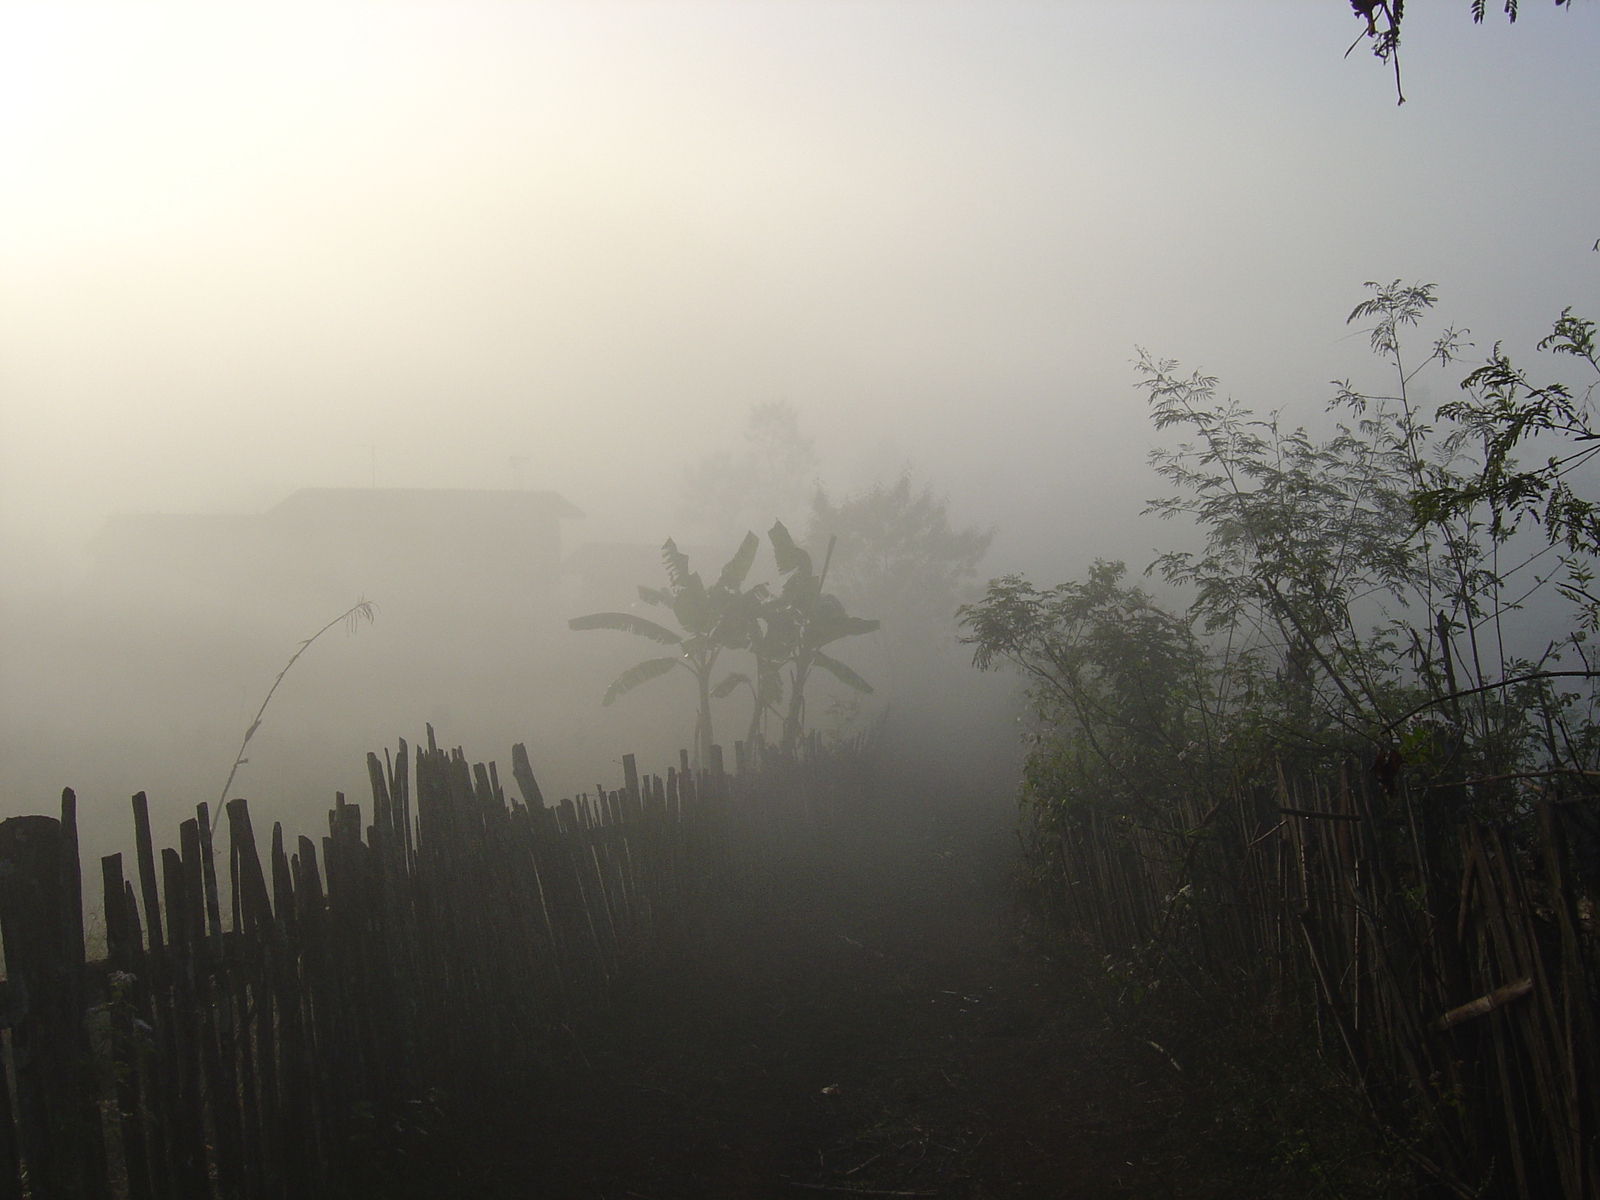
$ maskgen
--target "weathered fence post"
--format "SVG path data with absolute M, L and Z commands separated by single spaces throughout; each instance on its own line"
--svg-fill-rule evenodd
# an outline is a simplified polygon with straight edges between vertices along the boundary
M 121 853 L 102 857 L 102 875 L 109 975 L 109 1000 L 117 1106 L 128 1200 L 152 1200 L 153 1195 L 139 1069 L 134 1011 L 136 955 L 132 942 L 137 915 L 130 921 Z
M 525 802 L 507 801 L 496 766 L 437 748 L 431 733 L 416 758 L 416 827 L 411 818 L 410 748 L 402 741 L 395 761 L 368 756 L 374 820 L 363 842 L 360 808 L 339 796 L 323 851 L 326 893 L 312 840 L 300 836 L 297 855 L 274 824 L 268 873 L 242 798 L 180 823 L 177 849 L 157 845 L 144 792 L 132 797 L 136 849 L 126 878 L 121 853 L 101 859 L 107 959 L 90 970 L 86 960 L 74 794 L 63 793 L 61 820 L 39 815 L 0 822 L 0 930 L 7 978 L 0 986 L 0 1027 L 11 1028 L 12 1056 L 0 1053 L 0 1200 L 109 1200 L 114 1178 L 119 1200 L 257 1200 L 364 1194 L 394 1167 L 370 1158 L 403 1130 L 384 1114 L 433 1085 L 502 1080 L 533 1060 L 566 1010 L 605 1001 L 611 988 L 702 892 L 700 876 L 727 852 L 731 781 L 716 747 L 704 772 L 691 772 L 686 751 L 664 782 L 624 756 L 622 787 L 546 805 L 522 744 L 513 747 L 512 768 Z M 227 817 L 231 926 L 225 929 L 213 835 Z
M 65 837 L 62 822 L 46 816 L 22 816 L 0 821 L 0 935 L 4 940 L 8 988 L 18 1006 L 27 1005 L 12 1027 L 19 1147 L 34 1200 L 108 1196 L 103 1144 L 95 1104 L 93 1063 L 83 1053 L 88 1043 L 81 1000 L 82 956 L 72 956 L 82 912 L 69 917 L 69 907 L 81 905 L 81 897 L 68 895 L 71 873 L 64 867 L 64 856 L 77 839 Z

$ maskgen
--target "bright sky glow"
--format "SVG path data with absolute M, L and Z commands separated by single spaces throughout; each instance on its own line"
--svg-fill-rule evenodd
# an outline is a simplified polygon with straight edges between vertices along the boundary
M 1600 312 L 1600 97 L 1600 5 L 1527 6 L 1517 26 L 1471 26 L 1464 0 L 1408 13 L 1405 107 L 1365 51 L 1341 58 L 1355 25 L 1339 0 L 1302 3 L 26 5 L 0 7 L 0 546 L 19 563 L 48 545 L 76 546 L 109 511 L 261 509 L 299 486 L 367 483 L 373 444 L 382 484 L 511 487 L 510 456 L 527 456 L 526 482 L 560 490 L 592 514 L 591 536 L 662 537 L 637 525 L 641 501 L 673 496 L 686 463 L 736 439 L 749 404 L 785 397 L 818 437 L 832 481 L 848 489 L 908 463 L 951 493 L 968 519 L 1000 522 L 1017 557 L 1074 563 L 1080 553 L 1030 547 L 1027 526 L 1047 512 L 1093 544 L 1100 506 L 1124 513 L 1154 487 L 1142 464 L 1150 438 L 1127 365 L 1137 344 L 1210 370 L 1253 403 L 1319 406 L 1327 379 L 1365 368 L 1341 322 L 1368 278 L 1437 280 L 1447 313 L 1489 339 L 1531 340 L 1564 305 Z

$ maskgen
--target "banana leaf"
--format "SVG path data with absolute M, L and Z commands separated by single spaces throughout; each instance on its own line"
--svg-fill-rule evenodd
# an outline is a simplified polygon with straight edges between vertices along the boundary
M 689 574 L 670 602 L 672 612 L 683 629 L 692 634 L 703 635 L 710 633 L 716 623 L 717 613 L 710 596 L 696 574 Z
M 662 548 L 662 558 L 670 581 L 674 589 L 682 587 L 693 574 L 690 570 L 688 557 L 678 549 L 674 541 L 669 536 Z
M 750 678 L 741 672 L 731 673 L 718 683 L 711 693 L 712 698 L 724 698 L 731 694 L 739 685 L 751 685 Z
M 872 694 L 873 689 L 869 683 L 845 664 L 819 651 L 814 654 L 813 664 L 828 672 L 841 682 L 863 694 Z
M 880 622 L 875 619 L 869 619 L 843 616 L 825 623 L 820 623 L 807 631 L 806 645 L 812 648 L 821 647 L 848 636 L 854 636 L 875 631 L 880 628 Z
M 775 561 L 780 574 L 789 574 L 798 571 L 802 577 L 810 577 L 814 572 L 810 555 L 794 541 L 788 530 L 781 521 L 776 521 L 767 535 L 773 547 Z
M 759 545 L 759 538 L 752 532 L 748 531 L 739 548 L 723 568 L 717 586 L 732 592 L 738 591 L 754 563 Z
M 630 668 L 617 678 L 606 691 L 602 701 L 602 706 L 609 706 L 618 698 L 643 683 L 667 673 L 681 662 L 679 657 L 674 656 L 644 661 Z
M 666 645 L 679 645 L 683 640 L 680 635 L 652 621 L 629 613 L 604 612 L 571 619 L 568 628 L 580 631 L 598 629 L 614 630 L 632 633 Z

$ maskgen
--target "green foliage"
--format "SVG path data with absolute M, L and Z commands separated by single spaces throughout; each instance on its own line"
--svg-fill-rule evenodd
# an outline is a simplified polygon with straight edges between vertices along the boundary
M 1368 733 L 1384 721 L 1400 665 L 1391 652 L 1398 633 L 1394 617 L 1415 605 L 1429 611 L 1450 588 L 1426 539 L 1416 537 L 1410 508 L 1419 439 L 1428 436 L 1402 400 L 1368 398 L 1342 384 L 1332 406 L 1355 417 L 1323 438 L 1284 424 L 1280 412 L 1260 417 L 1231 399 L 1219 400 L 1215 377 L 1177 374 L 1175 364 L 1141 354 L 1138 369 L 1157 429 L 1181 429 L 1191 440 L 1153 453 L 1150 462 L 1176 493 L 1150 502 L 1147 511 L 1165 519 L 1185 518 L 1204 532 L 1204 549 L 1162 553 L 1151 568 L 1168 582 L 1193 590 L 1190 615 L 1226 643 L 1228 693 L 1256 716 L 1278 726 L 1290 742 L 1334 748 Z M 1374 328 L 1374 346 L 1396 347 L 1393 311 Z
M 1419 792 L 1452 813 L 1515 815 L 1528 779 L 1558 778 L 1579 789 L 1597 766 L 1593 674 L 1584 630 L 1544 637 L 1524 614 L 1547 583 L 1580 607 L 1580 620 L 1595 625 L 1591 556 L 1600 546 L 1599 516 L 1572 473 L 1600 449 L 1587 404 L 1596 385 L 1532 384 L 1499 348 L 1461 383 L 1470 399 L 1444 405 L 1430 423 L 1411 399 L 1420 373 L 1450 368 L 1467 346 L 1463 333 L 1445 326 L 1413 361 L 1408 342 L 1436 304 L 1431 284 L 1373 283 L 1348 320 L 1363 325 L 1393 384 L 1375 393 L 1337 382 L 1322 435 L 1219 396 L 1217 379 L 1141 353 L 1136 370 L 1156 427 L 1182 439 L 1151 454 L 1151 465 L 1172 490 L 1146 511 L 1194 527 L 1201 548 L 1160 553 L 1148 570 L 1190 597 L 1186 613 L 1168 611 L 1124 581 L 1121 564 L 1096 563 L 1085 580 L 1042 591 L 1016 575 L 992 582 L 984 599 L 959 613 L 978 667 L 1012 664 L 1034 683 L 1036 734 L 1024 789 L 1044 828 L 1084 804 L 1115 804 L 1146 815 L 1236 786 L 1272 788 L 1276 772 L 1313 773 L 1395 752 Z M 1599 373 L 1593 324 L 1565 311 L 1541 346 Z M 1517 468 L 1511 450 L 1534 436 L 1561 438 L 1566 449 L 1532 471 Z M 1567 551 L 1560 579 L 1539 568 L 1548 547 L 1515 535 L 1524 517 Z
M 1600 446 L 1588 409 L 1597 381 L 1534 383 L 1499 347 L 1461 382 L 1466 397 L 1425 418 L 1414 401 L 1420 375 L 1448 371 L 1469 343 L 1447 326 L 1418 355 L 1411 347 L 1436 302 L 1432 286 L 1375 282 L 1348 318 L 1363 327 L 1390 383 L 1371 390 L 1340 381 L 1317 431 L 1219 396 L 1217 379 L 1141 353 L 1136 370 L 1156 427 L 1178 437 L 1150 460 L 1170 491 L 1146 510 L 1184 525 L 1199 547 L 1161 553 L 1148 570 L 1189 601 L 1183 611 L 1128 583 L 1121 563 L 1096 562 L 1084 579 L 1041 591 L 1019 575 L 998 579 L 959 615 L 978 668 L 1010 665 L 1031 682 L 1033 727 L 1022 787 L 1029 876 L 1050 911 L 1106 960 L 1124 1011 L 1164 1011 L 1174 1019 L 1159 1045 L 1199 1036 L 1194 1014 L 1218 1003 L 1250 1014 L 1242 1026 L 1288 1025 L 1288 1042 L 1345 1049 L 1352 1094 L 1395 1162 L 1408 1161 L 1413 1177 L 1467 1196 L 1498 1164 L 1473 1139 L 1512 1112 L 1464 1041 L 1445 1049 L 1425 1027 L 1455 1005 L 1500 985 L 1508 966 L 1485 934 L 1504 914 L 1473 894 L 1466 847 L 1494 843 L 1503 877 L 1554 913 L 1576 893 L 1558 878 L 1551 821 L 1575 832 L 1573 857 L 1592 891 L 1600 795 L 1600 696 L 1589 638 L 1596 625 L 1593 556 L 1600 548 L 1599 510 L 1578 471 Z M 1598 376 L 1593 324 L 1566 311 L 1540 347 Z M 1593 974 L 1567 934 L 1571 957 L 1550 1003 L 1593 1008 Z M 1530 470 L 1517 465 L 1513 450 L 1554 443 L 1559 449 Z M 1287 1164 L 1302 1163 L 1310 1148 L 1285 1141 Z M 1523 1136 L 1512 1116 L 1503 1135 Z
M 815 571 L 810 554 L 796 542 L 780 520 L 768 531 L 777 569 L 786 578 L 778 595 L 763 608 L 764 634 L 762 645 L 765 661 L 788 667 L 788 707 L 783 720 L 782 748 L 786 754 L 795 754 L 804 726 L 805 690 L 812 668 L 820 668 L 857 692 L 871 693 L 871 686 L 851 669 L 823 652 L 823 648 L 841 639 L 878 630 L 880 621 L 851 616 L 837 596 L 823 591 L 829 561 L 820 573 Z M 829 559 L 835 543 L 829 542 Z
M 668 673 L 675 667 L 684 667 L 696 681 L 698 702 L 694 744 L 697 763 L 708 763 L 713 740 L 710 679 L 718 659 L 724 650 L 749 648 L 760 632 L 757 619 L 769 594 L 764 584 L 745 590 L 743 584 L 755 560 L 760 541 L 753 532 L 747 534 L 714 583 L 708 588 L 670 537 L 661 550 L 669 585 L 665 589 L 640 585 L 637 592 L 644 603 L 668 609 L 680 627 L 680 632 L 631 613 L 603 612 L 572 619 L 568 627 L 580 631 L 601 629 L 625 632 L 680 649 L 678 655 L 646 660 L 626 670 L 608 688 L 601 703 L 607 706 L 634 688 Z
M 985 670 L 1007 662 L 1031 681 L 1037 725 L 1025 771 L 1026 791 L 1041 821 L 1071 820 L 1084 807 L 1147 813 L 1173 798 L 1174 790 L 1208 785 L 1193 752 L 1204 745 L 1204 732 L 1215 708 L 1215 680 L 1202 645 L 1187 620 L 1162 609 L 1144 590 L 1124 584 L 1125 565 L 1097 560 L 1085 580 L 1040 591 L 1016 574 L 992 581 L 982 600 L 960 610 L 976 665 Z
M 1002 659 L 1018 667 L 1045 689 L 1039 701 L 1060 706 L 1063 713 L 1084 727 L 1111 725 L 1139 736 L 1165 740 L 1169 713 L 1184 706 L 1179 697 L 1190 691 L 1204 654 L 1187 621 L 1162 610 L 1143 589 L 1122 584 L 1127 568 L 1120 562 L 1096 561 L 1085 581 L 1066 583 L 1042 592 L 1015 574 L 992 581 L 982 602 L 962 609 L 977 666 L 986 670 Z
M 694 677 L 697 689 L 696 762 L 709 762 L 712 742 L 712 700 L 726 698 L 742 687 L 750 691 L 753 709 L 746 740 L 763 744 L 766 716 L 782 715 L 784 752 L 794 754 L 804 731 L 804 692 L 811 670 L 817 667 L 856 692 L 870 694 L 873 687 L 851 667 L 824 652 L 824 648 L 845 637 L 877 630 L 879 622 L 850 616 L 839 598 L 822 590 L 826 572 L 816 573 L 809 553 L 797 544 L 780 521 L 769 534 L 777 568 L 786 579 L 776 595 L 765 583 L 745 586 L 758 554 L 759 538 L 749 532 L 709 588 L 674 541 L 668 538 L 662 551 L 667 587 L 639 586 L 640 601 L 670 611 L 678 630 L 629 612 L 602 612 L 572 619 L 568 626 L 576 631 L 609 630 L 624 632 L 679 649 L 675 655 L 644 660 L 623 672 L 608 688 L 601 703 L 608 706 L 633 689 L 682 667 Z M 755 660 L 755 673 L 729 672 L 713 685 L 712 677 L 723 652 L 732 650 L 749 651 Z M 788 711 L 778 713 L 787 689 Z
M 1496 343 L 1488 362 L 1468 375 L 1460 384 L 1467 397 L 1441 406 L 1438 415 L 1457 424 L 1481 445 L 1480 469 L 1467 480 L 1448 480 L 1418 491 L 1413 503 L 1419 522 L 1441 524 L 1481 506 L 1489 510 L 1491 535 L 1506 541 L 1525 519 L 1542 526 L 1550 545 L 1563 545 L 1569 553 L 1567 593 L 1585 606 L 1587 623 L 1593 629 L 1600 601 L 1590 591 L 1586 558 L 1600 550 L 1600 507 L 1573 489 L 1573 477 L 1600 452 L 1600 432 L 1595 425 L 1590 403 L 1600 382 L 1600 353 L 1596 349 L 1594 321 L 1573 316 L 1568 307 L 1536 348 L 1575 358 L 1589 367 L 1587 384 L 1580 389 L 1564 381 L 1535 384 Z M 1541 465 L 1524 469 L 1513 456 L 1520 446 L 1555 444 Z

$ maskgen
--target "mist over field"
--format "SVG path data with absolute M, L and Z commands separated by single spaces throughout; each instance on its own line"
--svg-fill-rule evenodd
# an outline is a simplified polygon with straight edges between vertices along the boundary
M 1046 584 L 1077 577 L 1098 557 L 1143 566 L 1188 533 L 1139 514 L 1164 488 L 1145 461 L 1159 443 L 1131 367 L 1139 348 L 1215 374 L 1243 402 L 1318 425 L 1335 378 L 1381 385 L 1364 337 L 1344 321 L 1369 279 L 1437 282 L 1440 319 L 1471 330 L 1477 360 L 1498 339 L 1526 354 L 1563 307 L 1600 308 L 1600 160 L 1591 113 L 1600 11 L 1530 9 L 1516 26 L 1473 24 L 1443 4 L 1408 16 L 1403 108 L 1385 68 L 1357 49 L 1341 4 L 861 4 L 158 6 L 9 5 L 0 14 L 0 778 L 3 815 L 51 810 L 63 785 L 79 789 L 89 854 L 122 846 L 128 795 L 144 788 L 161 823 L 218 798 L 243 732 L 295 646 L 361 598 L 377 605 L 373 625 L 319 639 L 276 693 L 232 788 L 290 829 L 316 827 L 336 788 L 364 801 L 364 753 L 435 726 L 440 742 L 501 763 L 524 740 L 549 796 L 585 790 L 626 751 L 659 770 L 694 738 L 693 685 L 674 675 L 600 706 L 608 682 L 642 656 L 636 638 L 567 628 L 581 614 L 638 605 L 634 584 L 664 585 L 657 548 L 671 535 L 710 582 L 750 528 L 763 538 L 751 579 L 778 580 L 766 532 L 780 518 L 804 540 L 817 486 L 836 504 L 899 483 L 946 503 L 949 527 L 995 537 L 934 613 L 863 585 L 850 610 L 884 625 L 837 648 L 875 692 L 818 691 L 807 712 L 813 727 L 847 738 L 887 711 L 886 738 L 919 771 L 1012 789 L 1021 705 L 1015 680 L 968 671 L 950 610 L 1012 570 Z M 791 414 L 789 474 L 748 466 L 752 413 Z M 716 700 L 717 740 L 730 746 L 748 721 L 747 698 Z M 478 518 L 417 497 L 498 494 Z M 720 474 L 724 492 L 696 508 L 696 483 Z

